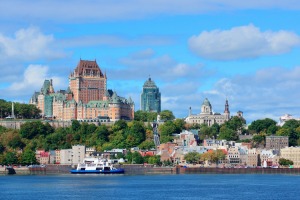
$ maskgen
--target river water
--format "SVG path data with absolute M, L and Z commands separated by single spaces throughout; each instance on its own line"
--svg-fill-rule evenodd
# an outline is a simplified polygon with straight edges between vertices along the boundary
M 235 175 L 231 174 L 226 175 L 222 174 L 209 174 L 205 175 L 201 174 L 161 175 L 75 175 L 42 175 L 20 176 L 16 175 L 8 176 L 0 176 L 0 199 L 5 199 L 9 200 L 18 199 L 42 200 L 43 199 L 72 199 L 91 200 L 95 199 L 122 200 L 137 199 L 148 200 L 175 199 L 179 200 L 214 199 L 222 200 L 227 199 L 251 199 L 273 200 L 277 199 L 284 200 L 295 199 L 300 199 L 300 176 L 296 175 L 273 175 L 251 174 L 239 174 Z

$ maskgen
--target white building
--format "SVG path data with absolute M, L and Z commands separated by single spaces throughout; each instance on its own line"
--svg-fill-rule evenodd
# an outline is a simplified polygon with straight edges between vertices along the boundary
M 290 114 L 286 114 L 282 116 L 279 118 L 279 120 L 278 125 L 281 126 L 283 126 L 286 121 L 294 119 L 295 120 L 299 121 L 300 119 L 299 118 L 295 118 L 291 115 Z
M 58 160 L 60 160 L 60 164 L 65 165 L 76 165 L 84 160 L 85 156 L 85 146 L 83 145 L 76 145 L 71 147 L 73 148 L 71 149 L 64 149 L 60 150 L 60 153 L 56 155 L 60 155 L 60 158 L 55 158 Z
M 206 97 L 202 104 L 200 114 L 195 114 L 195 115 L 191 113 L 191 109 L 190 107 L 189 115 L 185 120 L 187 123 L 192 124 L 208 124 L 206 125 L 211 126 L 215 123 L 219 124 L 220 125 L 229 120 L 230 118 L 230 114 L 228 101 L 226 98 L 224 114 L 217 113 L 213 113 L 212 111 L 212 107 L 208 99 Z

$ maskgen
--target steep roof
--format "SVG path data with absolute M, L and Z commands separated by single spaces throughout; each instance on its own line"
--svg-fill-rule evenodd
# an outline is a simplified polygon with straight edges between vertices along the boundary
M 75 70 L 75 73 L 79 75 L 84 75 L 84 73 L 89 73 L 87 74 L 93 73 L 95 75 L 99 74 L 101 76 L 99 77 L 104 77 L 104 76 L 101 70 L 96 61 L 97 60 L 93 61 L 85 60 L 80 60 Z

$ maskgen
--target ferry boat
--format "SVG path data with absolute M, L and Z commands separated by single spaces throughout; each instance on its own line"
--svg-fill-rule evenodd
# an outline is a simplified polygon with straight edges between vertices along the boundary
M 105 159 L 95 158 L 85 158 L 83 162 L 78 164 L 76 169 L 71 170 L 69 171 L 73 174 L 120 174 L 124 173 L 124 169 L 120 168 L 115 168 L 112 163 Z

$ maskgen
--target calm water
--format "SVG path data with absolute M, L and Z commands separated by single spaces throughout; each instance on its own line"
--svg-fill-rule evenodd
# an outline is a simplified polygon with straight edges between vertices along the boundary
M 28 199 L 32 200 L 39 199 L 80 199 L 84 200 L 97 199 L 109 199 L 113 200 L 122 199 L 141 199 L 145 200 L 150 199 L 176 199 L 180 200 L 197 199 L 261 199 L 265 200 L 282 199 L 286 200 L 291 199 L 300 199 L 300 176 L 294 175 L 197 175 L 137 175 L 133 176 L 125 175 L 73 175 L 52 175 L 44 176 L 40 175 L 32 176 L 0 176 L 0 199 Z

